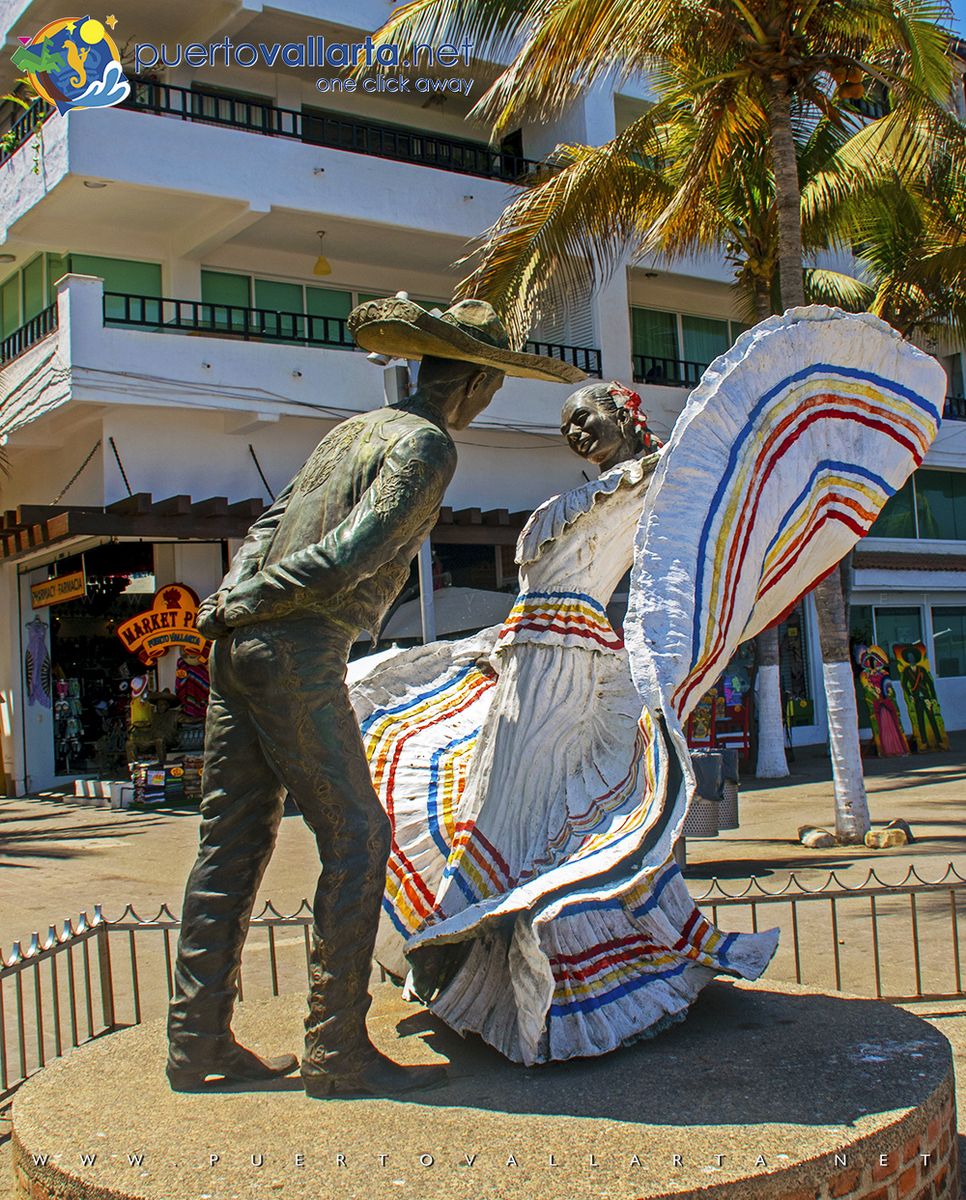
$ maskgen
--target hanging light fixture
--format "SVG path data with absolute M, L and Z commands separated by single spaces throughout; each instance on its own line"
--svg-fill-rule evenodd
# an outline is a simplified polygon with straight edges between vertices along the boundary
M 330 263 L 324 253 L 324 245 L 323 240 L 325 235 L 325 231 L 317 231 L 317 235 L 320 240 L 319 254 L 313 269 L 313 274 L 317 276 L 327 276 L 332 274 L 332 268 Z

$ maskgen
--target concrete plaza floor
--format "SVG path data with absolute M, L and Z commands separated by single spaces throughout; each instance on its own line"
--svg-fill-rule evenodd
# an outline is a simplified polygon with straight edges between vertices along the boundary
M 801 824 L 835 827 L 828 759 L 822 748 L 797 750 L 790 778 L 776 783 L 747 778 L 741 784 L 741 827 L 712 840 L 688 840 L 687 879 L 697 897 L 715 881 L 728 892 L 741 891 L 754 874 L 766 890 L 780 890 L 794 871 L 796 887 L 818 888 L 832 870 L 841 883 L 852 888 L 864 882 L 871 868 L 887 883 L 900 883 L 911 867 L 925 880 L 939 880 L 951 862 L 966 874 L 966 734 L 953 735 L 951 752 L 866 762 L 866 779 L 873 824 L 884 824 L 898 816 L 908 821 L 917 837 L 913 845 L 880 853 L 856 846 L 809 851 L 796 841 Z M 181 892 L 197 846 L 198 813 L 190 810 L 115 811 L 50 796 L 0 800 L 0 947 L 7 956 L 14 939 L 24 939 L 101 904 L 108 918 L 116 918 L 130 902 L 144 919 L 153 917 L 164 902 L 179 912 Z M 269 898 L 280 912 L 293 912 L 313 890 L 319 868 L 314 841 L 296 812 L 286 812 L 256 907 Z M 966 1000 L 908 1005 L 936 1025 L 953 1043 L 960 1083 L 960 1130 L 966 1130 Z M 944 893 L 934 906 L 920 899 L 918 928 L 924 978 L 932 969 L 950 971 L 950 920 Z M 843 987 L 853 978 L 868 995 L 870 963 L 865 914 L 844 907 L 835 934 L 844 963 L 861 964 L 865 977 L 844 975 Z M 801 941 L 806 983 L 828 988 L 831 957 L 829 930 L 802 919 Z M 879 910 L 896 922 L 887 932 L 883 923 L 883 958 L 908 959 L 908 896 Z M 303 987 L 302 932 L 282 929 L 278 937 L 282 987 Z M 783 905 L 761 910 L 760 926 L 781 924 L 784 948 L 771 969 L 771 978 L 791 979 L 789 908 Z M 145 1003 L 153 1016 L 164 1007 L 164 971 L 156 959 L 145 982 Z M 719 923 L 728 930 L 749 928 L 749 908 L 720 909 Z M 246 967 L 261 958 L 262 975 L 266 974 L 265 943 L 246 950 Z M 902 978 L 900 995 L 911 992 L 909 968 Z

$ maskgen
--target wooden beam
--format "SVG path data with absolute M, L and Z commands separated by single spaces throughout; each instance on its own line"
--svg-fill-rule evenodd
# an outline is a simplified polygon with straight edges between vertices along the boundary
M 173 516 L 182 516 L 191 512 L 191 499 L 189 495 L 179 494 L 153 503 L 150 510 L 152 515 Z
M 199 517 L 222 516 L 228 515 L 229 508 L 227 498 L 222 495 L 191 503 L 191 515 Z
M 493 509 L 484 511 L 482 515 L 483 523 L 490 526 L 508 526 L 510 523 L 510 517 L 509 510 L 500 508 L 502 509 Z
M 144 513 L 150 511 L 152 504 L 152 494 L 141 492 L 121 499 L 107 506 L 103 511 L 107 512 L 121 514 Z
M 431 541 L 435 544 L 489 545 L 494 546 L 500 545 L 515 546 L 520 531 L 511 527 L 485 526 L 481 525 L 477 526 L 437 525 L 431 533 Z
M 453 515 L 455 524 L 462 526 L 471 525 L 482 525 L 482 513 L 480 508 L 473 507 L 456 510 Z
M 228 515 L 232 517 L 244 517 L 251 521 L 261 515 L 267 507 L 260 498 L 249 498 L 228 505 Z

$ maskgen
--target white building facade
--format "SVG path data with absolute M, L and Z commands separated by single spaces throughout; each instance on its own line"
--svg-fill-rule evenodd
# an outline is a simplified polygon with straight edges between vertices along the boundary
M 182 582 L 202 595 L 213 589 L 248 521 L 295 473 L 318 440 L 340 419 L 383 402 L 384 379 L 351 342 L 344 319 L 359 300 L 403 290 L 424 304 L 447 304 L 461 271 L 453 265 L 560 140 L 604 143 L 645 107 L 646 96 L 596 90 L 554 125 L 522 128 L 495 150 L 465 116 L 488 79 L 481 64 L 434 74 L 473 80 L 471 95 L 320 92 L 318 80 L 343 73 L 309 66 L 189 66 L 186 45 L 358 42 L 391 15 L 389 0 L 361 0 L 349 11 L 329 0 L 226 0 L 217 4 L 148 6 L 132 0 L 115 31 L 133 87 L 126 106 L 61 114 L 9 107 L 0 131 L 0 432 L 10 471 L 0 478 L 0 745 L 7 786 L 14 794 L 48 788 L 91 769 L 97 705 L 110 705 L 121 659 L 84 677 L 83 663 L 104 652 L 118 623 L 165 583 Z M 911 489 L 892 506 L 887 537 L 867 540 L 856 559 L 853 605 L 872 638 L 926 642 L 949 728 L 966 722 L 966 460 L 966 413 L 958 354 L 949 356 L 951 417 Z M 665 437 L 705 364 L 730 345 L 741 328 L 726 264 L 709 258 L 684 264 L 632 267 L 535 333 L 536 349 L 561 356 L 604 379 L 637 380 L 655 432 Z M 548 496 L 582 482 L 584 466 L 559 438 L 559 413 L 567 388 L 509 379 L 481 419 L 458 437 L 459 464 L 434 541 L 441 569 L 453 584 L 491 591 L 513 586 L 512 545 L 524 515 Z M 786 692 L 796 700 L 794 738 L 807 743 L 825 738 L 814 615 L 808 602 L 786 630 Z M 12 50 L 58 14 L 46 0 L 0 1 L 0 92 L 15 85 Z M 30 585 L 83 568 L 89 589 L 84 604 L 34 608 Z M 57 682 L 74 680 L 85 704 L 78 752 L 57 722 Z M 331 274 L 315 274 L 321 230 Z M 135 79 L 133 44 L 158 46 L 140 55 L 142 69 Z

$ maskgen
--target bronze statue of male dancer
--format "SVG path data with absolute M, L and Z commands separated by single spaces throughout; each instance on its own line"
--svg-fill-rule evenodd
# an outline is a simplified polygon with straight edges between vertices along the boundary
M 168 1080 L 174 1090 L 196 1090 L 212 1075 L 230 1082 L 264 1080 L 291 1073 L 299 1064 L 293 1055 L 265 1060 L 236 1043 L 230 1027 L 241 955 L 255 896 L 274 844 L 286 790 L 315 835 L 324 867 L 315 894 L 311 980 L 302 1075 L 309 1096 L 398 1093 L 440 1082 L 440 1068 L 405 1068 L 377 1052 L 367 1037 L 368 981 L 390 846 L 390 824 L 378 801 L 344 682 L 348 652 L 361 630 L 376 631 L 408 577 L 413 557 L 433 526 L 457 460 L 449 429 L 464 429 L 485 408 L 507 374 L 565 382 L 580 379 L 583 373 L 552 358 L 512 352 L 493 308 L 479 301 L 465 301 L 436 316 L 400 296 L 361 305 L 350 314 L 349 325 L 360 347 L 392 357 L 422 360 L 417 390 L 408 400 L 349 418 L 326 436 L 269 510 L 254 524 L 220 588 L 199 609 L 199 629 L 213 640 L 199 855 L 187 884 L 169 1026 Z

